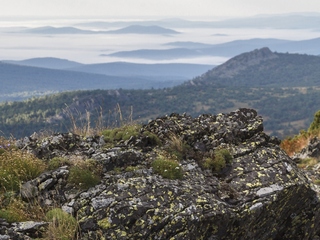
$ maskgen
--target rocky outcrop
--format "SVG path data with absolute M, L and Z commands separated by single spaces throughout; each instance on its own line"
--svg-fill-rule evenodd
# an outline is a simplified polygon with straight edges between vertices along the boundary
M 45 173 L 38 178 L 25 184 L 20 194 L 35 193 L 27 198 L 47 198 L 58 194 L 60 207 L 77 218 L 79 223 L 78 238 L 83 239 L 263 239 L 312 239 L 318 234 L 320 221 L 318 196 L 312 184 L 291 158 L 280 149 L 278 140 L 263 133 L 263 121 L 253 109 L 240 109 L 229 114 L 203 115 L 195 118 L 185 115 L 174 114 L 156 119 L 143 126 L 137 136 L 133 136 L 128 140 L 118 142 L 114 148 L 106 148 L 101 137 L 85 138 L 71 134 L 58 134 L 42 140 L 28 138 L 18 143 L 19 147 L 27 149 L 41 157 L 64 156 L 70 158 L 75 155 L 84 159 L 93 159 L 103 165 L 102 181 L 90 189 L 76 191 L 64 180 L 68 174 L 68 166 Z M 166 149 L 172 140 L 172 136 L 177 137 L 187 146 L 179 162 L 183 173 L 182 179 L 168 179 L 156 174 L 151 166 L 159 151 Z M 234 159 L 218 172 L 204 167 L 203 161 L 220 148 L 228 149 Z M 146 132 L 151 133 L 159 138 L 162 144 L 156 144 Z M 8 234 L 13 226 L 3 226 L 2 234 Z

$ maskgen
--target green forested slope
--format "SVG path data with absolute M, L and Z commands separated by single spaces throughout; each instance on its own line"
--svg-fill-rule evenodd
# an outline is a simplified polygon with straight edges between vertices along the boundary
M 257 51 L 253 57 L 251 52 L 240 58 L 235 57 L 232 64 L 228 63 L 222 67 L 226 71 L 232 71 L 229 77 L 214 76 L 216 73 L 209 72 L 185 84 L 176 87 L 157 90 L 101 90 L 72 92 L 48 96 L 23 102 L 8 103 L 0 105 L 0 131 L 7 136 L 12 133 L 16 138 L 29 135 L 36 131 L 46 130 L 63 131 L 70 129 L 70 114 L 82 121 L 77 124 L 85 123 L 89 112 L 92 126 L 94 126 L 102 110 L 104 125 L 109 126 L 119 123 L 120 111 L 123 119 L 131 119 L 143 122 L 155 117 L 176 112 L 181 113 L 185 112 L 194 116 L 204 113 L 211 113 L 228 112 L 241 107 L 249 107 L 257 109 L 259 114 L 264 117 L 266 131 L 282 137 L 290 134 L 294 134 L 308 127 L 316 111 L 320 109 L 320 86 L 319 82 L 320 76 L 320 58 L 312 56 L 292 54 L 282 54 L 272 53 L 278 57 L 270 59 Z M 218 66 L 216 70 L 222 72 Z M 242 66 L 236 71 L 237 66 Z

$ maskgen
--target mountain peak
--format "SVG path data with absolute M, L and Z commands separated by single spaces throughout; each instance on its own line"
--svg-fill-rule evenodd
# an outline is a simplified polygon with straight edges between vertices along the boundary
M 214 77 L 231 78 L 243 70 L 250 66 L 259 64 L 260 62 L 276 58 L 278 57 L 278 55 L 274 53 L 267 47 L 264 47 L 260 49 L 256 49 L 250 52 L 244 53 L 243 53 L 232 58 L 223 64 L 220 65 L 204 74 L 195 80 L 203 80 Z

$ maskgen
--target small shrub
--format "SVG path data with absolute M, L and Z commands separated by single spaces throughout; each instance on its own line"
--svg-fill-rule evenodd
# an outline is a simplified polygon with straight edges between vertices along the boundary
M 75 237 L 77 229 L 77 223 L 76 219 L 69 214 L 65 212 L 61 209 L 60 208 L 56 208 L 47 212 L 46 216 L 46 220 L 50 222 L 47 233 L 46 239 L 57 239 L 66 240 L 75 239 Z
M 107 129 L 102 131 L 102 135 L 104 136 L 105 141 L 110 143 L 111 142 L 115 143 L 122 140 L 125 141 L 129 139 L 130 139 L 131 136 L 137 136 L 139 133 L 141 126 L 142 125 L 134 124 L 130 124 L 117 128 L 111 129 Z
M 143 134 L 145 136 L 149 138 L 152 145 L 162 146 L 160 145 L 162 145 L 161 141 L 157 135 L 153 133 L 148 131 L 144 131 Z
M 120 167 L 114 167 L 113 170 L 114 173 L 119 174 L 122 172 L 122 168 Z
M 69 165 L 71 164 L 69 160 L 65 158 L 61 157 L 55 157 L 51 159 L 48 163 L 48 168 L 49 170 L 53 170 L 65 165 Z
M 308 128 L 308 132 L 319 132 L 320 130 L 320 111 L 319 111 L 315 113 L 313 121 L 310 125 L 309 130 Z
M 23 181 L 27 181 L 32 179 L 36 177 L 45 170 L 46 167 L 44 163 L 31 154 L 20 150 L 15 148 L 10 148 L 8 149 L 4 149 L 0 155 L 0 191 L 8 191 L 12 190 L 15 191 L 19 190 L 20 185 Z
M 164 157 L 161 156 L 152 162 L 152 167 L 155 173 L 159 174 L 165 178 L 172 179 L 181 179 L 183 176 L 183 172 L 178 162 L 173 160 L 164 158 Z
M 68 179 L 68 182 L 77 186 L 81 188 L 82 189 L 87 189 L 96 185 L 100 182 L 100 177 L 98 176 L 88 169 L 83 169 L 78 166 L 74 166 L 72 167 L 71 167 Z
M 140 168 L 137 166 L 127 166 L 125 170 L 127 172 L 132 172 Z
M 205 158 L 204 162 L 203 163 L 203 167 L 206 169 L 211 169 L 216 172 L 220 172 L 223 168 L 225 168 L 228 163 L 232 163 L 231 162 L 233 158 L 228 149 L 222 148 L 223 149 L 219 149 L 215 150 L 212 156 Z

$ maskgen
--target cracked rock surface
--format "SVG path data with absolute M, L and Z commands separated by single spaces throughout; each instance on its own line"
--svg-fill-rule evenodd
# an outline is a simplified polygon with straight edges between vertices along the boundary
M 45 173 L 35 179 L 24 184 L 21 191 L 21 196 L 41 198 L 43 203 L 59 202 L 61 208 L 76 217 L 79 222 L 78 239 L 233 239 L 314 239 L 319 233 L 320 218 L 319 209 L 319 198 L 317 192 L 302 170 L 298 169 L 294 161 L 279 148 L 280 141 L 263 133 L 263 120 L 253 109 L 240 109 L 229 114 L 203 115 L 195 118 L 185 115 L 174 114 L 156 119 L 143 126 L 139 135 L 120 142 L 114 148 L 105 148 L 103 139 L 99 137 L 83 138 L 73 134 L 59 134 L 40 140 L 31 137 L 18 142 L 19 147 L 27 149 L 42 159 L 49 159 L 55 156 L 71 157 L 75 155 L 80 156 L 84 159 L 93 159 L 103 164 L 103 175 L 99 184 L 87 190 L 76 191 L 68 186 L 66 179 L 69 173 L 67 166 Z M 173 134 L 190 147 L 179 162 L 183 173 L 182 179 L 171 180 L 154 173 L 151 164 L 158 150 L 170 142 L 170 138 Z M 228 149 L 233 157 L 232 162 L 227 164 L 221 171 L 217 172 L 204 168 L 202 162 L 207 154 L 222 147 Z M 10 232 L 19 232 L 18 225 L 12 226 L 0 222 L 0 232 L 5 240 Z M 162 146 L 157 145 L 141 133 L 147 131 L 153 133 L 161 140 Z M 123 171 L 129 166 L 135 166 L 131 171 Z

